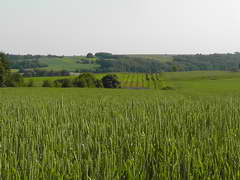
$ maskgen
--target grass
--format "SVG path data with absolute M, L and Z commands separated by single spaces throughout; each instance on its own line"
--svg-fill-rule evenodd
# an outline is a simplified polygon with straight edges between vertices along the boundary
M 216 72 L 196 72 L 184 73 L 168 73 L 148 75 L 149 81 L 146 80 L 146 74 L 118 74 L 126 86 L 146 87 L 155 88 L 146 90 L 113 89 L 49 88 L 0 88 L 0 179 L 114 179 L 118 180 L 129 179 L 240 179 L 240 159 L 239 155 L 240 135 L 240 123 L 239 119 L 240 113 L 240 73 Z M 156 82 L 163 78 L 176 89 L 172 91 L 164 91 L 157 88 Z M 105 74 L 97 74 L 98 79 Z
M 198 80 L 212 80 L 223 79 L 227 79 L 240 78 L 240 72 L 236 72 L 220 71 L 191 71 L 189 72 L 167 72 L 163 73 L 163 77 L 167 80 L 171 81 L 175 81 Z
M 52 70 L 66 70 L 70 71 L 81 70 L 93 70 L 97 68 L 99 66 L 95 64 L 82 64 L 76 63 L 81 59 L 86 59 L 86 58 L 78 56 L 73 56 L 73 57 L 55 58 L 47 58 L 49 57 L 44 58 L 40 58 L 40 62 L 41 62 L 48 65 L 49 66 L 45 68 L 41 68 L 39 69 Z M 93 58 L 89 60 L 95 61 L 95 59 Z
M 1 179 L 139 179 L 239 179 L 240 169 L 239 147 L 240 131 L 239 113 L 240 101 L 240 95 L 232 96 L 198 97 L 193 98 L 173 92 L 154 90 L 123 90 L 87 89 L 23 88 L 0 89 L 0 124 L 0 149 Z

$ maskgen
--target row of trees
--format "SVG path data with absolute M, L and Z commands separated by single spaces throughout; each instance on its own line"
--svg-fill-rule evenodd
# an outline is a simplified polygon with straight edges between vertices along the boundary
M 48 80 L 43 82 L 43 87 L 53 87 L 51 86 L 60 87 L 80 87 L 85 88 L 83 87 L 94 88 L 94 87 L 101 88 L 119 88 L 121 87 L 121 83 L 116 75 L 112 74 L 109 74 L 105 76 L 101 79 L 100 80 L 96 78 L 93 74 L 89 73 L 82 73 L 82 74 L 77 77 L 78 78 L 68 79 L 60 79 L 53 82 L 48 81 Z M 11 73 L 8 61 L 6 55 L 2 53 L 0 53 L 0 87 L 12 87 L 25 86 L 32 87 L 34 84 L 33 80 L 31 80 L 27 83 L 24 83 L 24 81 L 23 76 L 19 73 Z M 38 70 L 37 70 L 37 72 L 42 72 Z M 63 74 L 66 73 L 64 70 Z
M 48 67 L 48 65 L 43 63 L 39 63 L 41 62 L 38 60 L 25 60 L 21 61 L 14 61 L 10 64 L 10 68 L 13 69 L 24 69 L 35 68 L 39 68 Z
M 56 76 L 69 76 L 70 74 L 71 73 L 65 70 L 57 71 L 50 70 L 52 71 L 50 71 L 38 69 L 27 70 L 23 69 L 19 71 L 24 77 L 41 77 Z
M 146 73 L 169 72 L 183 71 L 206 70 L 218 70 L 235 71 L 239 71 L 240 67 L 240 53 L 228 54 L 216 54 L 204 55 L 200 54 L 192 55 L 179 55 L 173 56 L 173 60 L 168 62 L 163 62 L 146 57 L 135 57 L 120 55 L 113 55 L 109 53 L 96 53 L 95 56 L 99 59 L 95 62 L 101 66 L 97 70 L 97 72 L 142 72 Z
M 194 55 L 182 55 L 174 56 L 173 64 L 181 68 L 179 69 L 181 70 L 187 71 L 202 70 L 218 70 L 235 71 L 239 69 L 240 59 L 240 53 L 237 53 L 233 54 L 218 54 L 204 55 L 200 54 Z
M 97 79 L 93 74 L 89 73 L 84 73 L 75 78 L 72 79 L 68 78 L 56 80 L 52 82 L 50 80 L 46 80 L 44 81 L 42 86 L 45 87 L 61 87 L 65 88 L 70 87 L 91 88 L 121 88 L 121 83 L 118 78 L 117 75 L 113 74 L 109 74 L 105 76 L 101 79 Z
M 120 57 L 122 58 L 114 59 L 100 59 L 96 61 L 100 66 L 97 70 L 97 72 L 132 72 L 151 73 L 156 73 L 166 71 L 172 71 L 172 66 L 174 66 L 170 63 L 163 63 L 159 61 L 150 59 L 143 58 L 125 57 Z

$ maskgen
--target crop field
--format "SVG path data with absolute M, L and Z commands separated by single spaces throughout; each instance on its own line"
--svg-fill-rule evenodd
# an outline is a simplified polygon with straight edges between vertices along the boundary
M 148 89 L 160 89 L 166 85 L 166 82 L 163 77 L 162 74 L 158 73 L 151 74 L 145 73 L 116 73 L 116 74 L 121 82 L 123 88 L 134 88 L 139 89 L 143 88 Z M 44 80 L 47 80 L 54 81 L 58 79 L 70 78 L 70 79 L 75 77 L 77 76 L 63 76 L 61 77 L 41 77 L 25 78 L 26 83 L 27 82 L 31 80 L 32 80 L 35 82 L 35 86 L 40 87 L 41 87 Z M 102 73 L 100 74 L 95 74 L 96 78 L 100 79 L 107 74 Z
M 179 91 L 137 90 L 119 89 L 121 90 L 87 89 L 73 88 L 68 89 L 56 88 L 2 88 L 0 92 L 0 152 L 0 179 L 7 179 L 120 179 L 240 179 L 240 159 L 239 155 L 240 133 L 240 94 L 230 95 L 213 94 L 206 96 L 191 95 L 186 96 Z
M 200 95 L 229 94 L 234 93 L 232 94 L 237 94 L 240 89 L 240 72 L 235 72 L 213 71 L 195 71 L 191 72 L 174 72 L 156 73 L 152 74 L 148 73 L 113 73 L 118 76 L 123 88 L 132 89 L 153 89 L 160 90 L 166 87 L 171 87 L 172 91 L 183 94 L 187 95 L 196 94 Z M 41 77 L 25 78 L 25 83 L 32 79 L 34 82 L 34 86 L 38 87 L 42 86 L 44 80 L 48 80 L 53 81 L 59 79 L 69 78 L 73 78 L 77 76 L 64 76 L 60 77 Z M 96 78 L 100 79 L 107 74 L 101 73 L 99 74 L 94 74 Z
M 65 88 L 4 88 L 0 89 L 0 173 L 0 179 L 124 179 L 240 179 L 240 159 L 239 155 L 240 135 L 240 73 L 214 71 L 161 73 L 156 74 L 134 73 L 116 73 L 122 82 L 123 89 Z M 74 78 L 75 76 L 67 77 L 50 77 L 32 78 L 39 87 L 44 80 L 54 80 L 64 78 Z M 172 86 L 173 90 L 161 90 L 163 83 Z M 107 74 L 95 74 L 96 78 L 100 78 Z

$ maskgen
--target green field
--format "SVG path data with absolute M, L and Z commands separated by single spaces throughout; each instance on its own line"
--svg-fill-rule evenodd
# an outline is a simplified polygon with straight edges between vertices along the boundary
M 43 63 L 48 65 L 49 66 L 45 68 L 41 68 L 39 69 L 52 70 L 56 71 L 63 70 L 73 71 L 78 70 L 94 70 L 99 66 L 93 63 L 97 59 L 92 58 L 93 64 L 81 64 L 76 62 L 80 60 L 81 59 L 86 59 L 86 58 L 79 56 L 73 56 L 73 57 L 55 58 L 47 58 L 49 57 L 40 58 L 40 60 L 39 61 Z
M 48 65 L 48 67 L 40 68 L 38 69 L 51 70 L 57 71 L 62 70 L 72 71 L 79 70 L 90 70 L 88 71 L 94 70 L 100 66 L 96 64 L 95 65 L 96 58 L 87 58 L 83 56 L 71 56 L 67 57 L 67 56 L 62 58 L 60 57 L 42 57 L 38 60 L 42 63 Z M 138 58 L 143 58 L 160 61 L 163 62 L 170 62 L 174 59 L 170 56 L 158 55 L 128 55 L 126 56 Z M 77 62 L 82 59 L 88 60 L 92 61 L 92 64 L 87 64 L 77 63 Z
M 173 91 L 182 94 L 199 94 L 197 95 L 206 94 L 222 94 L 237 93 L 240 89 L 240 72 L 211 71 L 194 71 L 192 72 L 171 72 L 150 74 L 142 73 L 115 73 L 119 78 L 122 84 L 122 88 L 149 89 L 156 89 L 161 90 L 164 86 L 168 86 L 172 87 Z M 44 80 L 48 80 L 53 81 L 58 79 L 69 78 L 73 78 L 77 76 L 66 76 L 64 77 L 43 77 L 25 78 L 25 81 L 34 80 L 36 87 L 41 87 Z M 99 74 L 95 74 L 96 78 L 101 79 L 105 74 L 101 73 Z
M 240 73 L 222 72 L 188 72 L 153 74 L 150 78 L 163 78 L 166 83 L 174 87 L 174 90 L 161 90 L 155 87 L 153 79 L 149 89 L 99 89 L 67 88 L 0 88 L 0 152 L 0 179 L 114 179 L 118 180 L 129 179 L 240 179 L 240 120 Z M 125 87 L 148 87 L 146 80 L 146 74 L 123 74 L 118 74 L 121 80 L 124 80 Z M 99 79 L 105 74 L 96 74 Z M 40 82 L 45 78 L 35 78 Z

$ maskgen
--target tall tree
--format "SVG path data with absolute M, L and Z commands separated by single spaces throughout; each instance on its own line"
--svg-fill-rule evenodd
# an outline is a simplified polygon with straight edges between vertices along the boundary
M 7 61 L 6 57 L 4 53 L 0 53 L 0 87 L 5 87 L 10 73 L 9 65 Z

